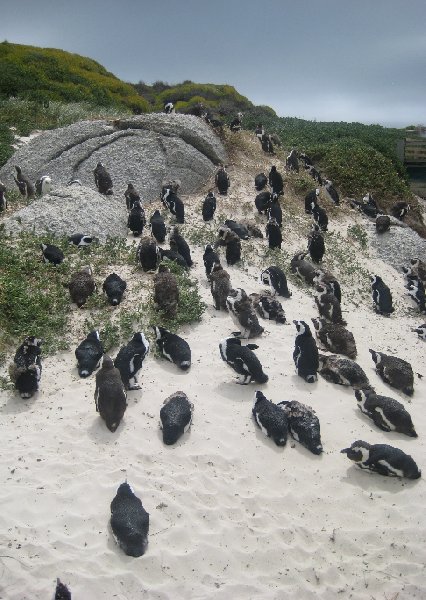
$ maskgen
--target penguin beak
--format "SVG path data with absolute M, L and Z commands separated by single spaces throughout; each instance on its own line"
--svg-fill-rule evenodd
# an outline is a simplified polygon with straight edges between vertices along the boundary
M 347 454 L 350 449 L 351 448 L 344 448 L 346 449 L 342 449 L 340 452 L 340 453 L 344 453 Z

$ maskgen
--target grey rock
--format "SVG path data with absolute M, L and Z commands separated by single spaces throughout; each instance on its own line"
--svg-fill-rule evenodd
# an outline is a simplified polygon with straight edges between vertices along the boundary
M 226 161 L 226 152 L 220 140 L 203 120 L 190 115 L 152 113 L 114 121 L 82 121 L 63 128 L 44 132 L 16 151 L 12 157 L 0 170 L 0 179 L 9 187 L 13 187 L 14 165 L 19 164 L 33 181 L 46 174 L 52 178 L 53 186 L 65 185 L 70 179 L 79 179 L 83 185 L 95 189 L 93 170 L 98 162 L 102 162 L 112 177 L 114 194 L 124 202 L 123 195 L 130 180 L 139 191 L 143 201 L 158 199 L 162 180 L 169 178 L 181 179 L 181 194 L 197 192 L 215 170 L 215 165 Z
M 419 258 L 426 262 L 426 240 L 422 239 L 415 231 L 408 227 L 394 226 L 394 219 L 391 219 L 391 226 L 390 230 L 382 234 L 376 234 L 374 222 L 369 229 L 370 234 L 370 242 L 380 258 L 400 272 L 403 265 L 409 265 L 411 258 Z

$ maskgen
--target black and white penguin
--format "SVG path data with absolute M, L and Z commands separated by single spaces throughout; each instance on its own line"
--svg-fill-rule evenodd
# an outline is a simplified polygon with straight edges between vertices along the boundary
M 317 373 L 319 365 L 318 350 L 314 339 L 308 325 L 303 321 L 294 320 L 293 322 L 296 326 L 297 334 L 295 340 L 295 348 L 293 352 L 293 358 L 298 375 L 308 383 L 314 383 L 317 379 Z
M 27 336 L 16 351 L 13 361 L 9 366 L 9 372 L 10 378 L 15 387 L 18 391 L 23 399 L 30 399 L 38 390 L 42 372 L 41 349 L 42 340 L 34 336 Z
M 272 200 L 272 196 L 271 192 L 267 191 L 263 191 L 256 195 L 255 200 L 255 206 L 259 214 L 266 214 L 271 205 Z
M 87 266 L 72 275 L 68 287 L 72 301 L 80 308 L 85 304 L 87 300 L 96 290 L 96 284 L 93 275 L 92 270 L 90 266 Z
M 342 325 L 328 322 L 325 318 L 312 318 L 316 335 L 327 351 L 332 352 L 332 353 L 343 354 L 352 359 L 356 358 L 357 350 L 353 334 Z
M 96 410 L 105 422 L 107 427 L 111 432 L 115 432 L 119 425 L 123 417 L 127 407 L 126 394 L 119 370 L 114 367 L 114 363 L 110 356 L 104 354 L 100 370 L 96 374 L 96 385 L 94 397 L 95 399 Z
M 42 243 L 40 247 L 42 251 L 43 257 L 44 262 L 52 264 L 56 266 L 62 263 L 65 257 L 61 249 L 54 245 L 50 244 L 46 244 Z
M 288 288 L 287 280 L 285 274 L 281 268 L 277 266 L 271 266 L 260 273 L 259 282 L 269 287 L 273 295 L 281 296 L 286 298 L 290 298 L 292 294 Z
M 22 196 L 23 196 L 29 199 L 34 198 L 35 194 L 35 188 L 33 184 L 27 176 L 23 174 L 20 166 L 15 166 L 16 176 L 14 174 L 14 179 Z
M 422 281 L 416 276 L 412 276 L 406 286 L 409 295 L 414 301 L 418 305 L 420 312 L 426 312 L 426 297 L 425 288 Z
M 262 139 L 262 137 L 265 133 L 265 131 L 262 123 L 258 123 L 256 126 L 255 130 L 255 134 L 256 136 L 259 140 L 260 142 Z
M 250 235 L 250 237 L 254 237 L 256 238 L 263 239 L 264 236 L 259 227 L 255 222 L 251 221 L 252 222 L 246 222 L 245 225 Z
M 328 228 L 328 216 L 325 210 L 317 204 L 312 203 L 311 207 L 312 209 L 312 215 L 315 222 L 319 227 L 322 231 L 326 232 Z
M 231 289 L 230 274 L 218 263 L 214 263 L 209 276 L 211 292 L 216 310 L 222 310 L 227 311 L 228 309 L 226 301 Z
M 71 178 L 67 183 L 66 185 L 69 186 L 82 186 L 82 183 L 80 179 L 75 178 Z
M 285 446 L 287 441 L 288 433 L 288 423 L 286 413 L 276 404 L 267 399 L 261 391 L 257 390 L 254 395 L 254 401 L 252 411 L 254 419 L 257 425 L 265 435 L 273 440 L 277 446 Z
M 400 390 L 408 396 L 412 396 L 414 392 L 414 374 L 410 363 L 397 357 L 389 355 L 369 349 L 376 367 L 376 371 L 383 380 L 391 386 Z
M 318 308 L 319 314 L 330 322 L 345 325 L 347 324 L 343 319 L 340 303 L 334 294 L 330 292 L 326 285 L 321 282 L 317 284 L 316 291 L 315 302 Z
M 191 350 L 189 345 L 184 339 L 177 335 L 172 333 L 164 328 L 159 326 L 153 326 L 154 333 L 155 333 L 157 346 L 162 356 L 180 368 L 180 369 L 185 371 L 189 369 L 191 365 Z
M 305 153 L 300 153 L 299 155 L 299 159 L 303 161 L 305 166 L 312 166 L 313 164 L 312 159 Z
M 254 307 L 260 316 L 266 319 L 276 321 L 274 322 L 283 324 L 286 322 L 286 318 L 284 310 L 280 302 L 273 297 L 268 290 L 268 293 L 264 294 L 251 293 L 249 297 Z
M 236 116 L 231 122 L 229 126 L 231 131 L 234 132 L 240 131 L 242 128 L 242 120 L 243 114 L 242 112 L 238 112 Z
M 318 203 L 318 199 L 320 191 L 319 188 L 315 188 L 317 189 L 312 190 L 306 195 L 304 200 L 305 206 L 305 213 L 308 214 L 312 214 L 312 209 L 313 205 L 317 205 Z
M 171 248 L 170 250 L 159 248 L 160 257 L 162 261 L 170 261 L 175 262 L 184 269 L 188 269 L 189 268 L 185 259 L 177 250 L 177 245 L 172 239 L 171 244 Z
M 8 205 L 8 202 L 6 196 L 6 187 L 0 180 L 0 212 L 2 212 L 6 210 Z
M 230 337 L 222 340 L 219 345 L 220 354 L 223 361 L 227 363 L 239 376 L 235 382 L 239 384 L 246 385 L 253 381 L 262 384 L 268 382 L 268 377 L 264 372 L 261 364 L 254 352 L 258 347 L 256 344 L 248 344 L 242 347 L 240 338 Z
M 323 355 L 319 354 L 319 373 L 326 381 L 340 385 L 347 386 L 351 386 L 354 388 L 363 388 L 370 385 L 367 376 L 361 367 L 355 361 L 336 355 Z
M 192 422 L 193 409 L 194 407 L 184 392 L 179 391 L 170 395 L 164 402 L 160 412 L 160 418 L 164 444 L 169 445 L 175 444 L 182 435 L 189 430 Z
M 126 482 L 120 485 L 115 496 L 110 505 L 111 513 L 110 524 L 115 540 L 127 556 L 138 557 L 142 556 L 146 551 L 148 543 L 149 523 L 149 514 L 144 508 L 141 501 L 134 493 L 130 485 Z
M 278 195 L 283 195 L 284 191 L 284 184 L 282 176 L 280 172 L 278 172 L 275 165 L 271 167 L 268 177 L 269 184 L 272 190 L 272 192 Z
M 392 304 L 392 295 L 389 288 L 383 281 L 381 277 L 377 275 L 372 275 L 374 276 L 370 276 L 371 283 L 372 297 L 374 310 L 379 314 L 386 316 L 388 316 L 395 311 Z
M 209 221 L 213 219 L 217 204 L 215 195 L 214 195 L 213 191 L 209 191 L 205 198 L 203 202 L 202 209 L 202 216 L 204 221 Z
M 41 196 L 47 194 L 49 194 L 52 188 L 52 180 L 50 176 L 44 175 L 37 180 L 35 184 L 35 188 L 37 193 L 37 195 Z
M 265 228 L 266 232 L 266 236 L 268 240 L 269 249 L 273 249 L 277 248 L 281 249 L 282 239 L 282 235 L 280 226 L 274 218 L 270 218 Z
M 188 244 L 181 234 L 179 228 L 175 226 L 171 228 L 170 234 L 169 236 L 171 248 L 174 250 L 172 246 L 172 241 L 176 246 L 176 250 L 184 259 L 188 267 L 191 267 L 193 264 L 190 248 Z
M 401 450 L 386 444 L 370 444 L 361 440 L 357 440 L 348 448 L 341 450 L 349 459 L 353 461 L 362 469 L 366 469 L 379 474 L 387 476 L 404 477 L 410 479 L 417 479 L 421 477 L 421 472 L 412 457 Z
M 282 225 L 282 211 L 278 195 L 274 193 L 272 196 L 270 207 L 268 208 L 267 213 L 268 220 L 274 218 L 277 222 L 280 228 Z
M 376 227 L 376 232 L 379 233 L 384 233 L 388 231 L 389 231 L 391 222 L 390 218 L 388 215 L 380 214 L 378 215 L 377 215 L 375 223 Z
M 220 245 L 224 245 L 226 248 L 226 260 L 228 265 L 233 265 L 237 263 L 241 258 L 241 243 L 240 236 L 225 226 L 219 228 L 218 234 L 219 238 L 218 241 Z
M 207 244 L 204 251 L 203 258 L 207 279 L 209 279 L 211 273 L 213 269 L 216 264 L 220 264 L 220 260 L 219 256 L 215 251 L 212 244 Z
M 321 284 L 325 285 L 328 291 L 334 295 L 340 303 L 342 297 L 340 284 L 334 275 L 330 273 L 322 271 L 322 270 L 317 268 L 315 272 L 314 278 L 314 282 L 316 285 Z
M 115 273 L 112 273 L 107 276 L 102 286 L 103 290 L 108 298 L 109 303 L 113 306 L 117 306 L 121 303 L 124 293 L 127 287 L 127 283 L 120 276 Z
M 164 243 L 166 237 L 167 229 L 164 220 L 161 215 L 159 210 L 155 210 L 153 214 L 150 218 L 150 230 L 152 234 L 158 243 Z
M 146 224 L 145 212 L 139 200 L 135 200 L 134 204 L 130 211 L 127 222 L 127 226 L 133 234 L 134 238 L 141 235 Z
M 260 192 L 264 189 L 268 182 L 268 178 L 266 177 L 265 173 L 262 172 L 255 176 L 255 180 L 254 185 L 255 185 L 255 189 Z
M 294 148 L 287 157 L 286 160 L 286 165 L 287 169 L 291 171 L 295 171 L 297 174 L 299 171 L 299 165 L 296 151 Z
M 298 276 L 311 286 L 314 282 L 315 274 L 317 270 L 315 266 L 311 263 L 305 259 L 307 252 L 298 252 L 291 260 L 290 267 L 292 273 Z
M 175 216 L 178 223 L 183 224 L 184 222 L 184 212 L 185 214 L 184 204 L 178 196 L 172 187 L 163 186 L 161 194 L 161 200 L 164 206 L 169 209 L 170 213 Z
M 292 437 L 315 455 L 320 455 L 323 451 L 323 447 L 321 442 L 320 423 L 315 411 L 311 407 L 296 401 L 283 401 L 277 404 L 285 413 L 287 417 L 289 431 Z
M 226 304 L 231 317 L 238 328 L 238 331 L 234 333 L 235 336 L 247 339 L 259 336 L 264 332 L 264 328 L 260 326 L 258 318 L 255 312 L 249 297 L 241 287 L 236 289 L 231 289 L 226 300 Z
M 425 285 L 426 283 L 426 263 L 417 258 L 414 258 L 410 260 L 411 269 L 413 274 L 417 276 Z
M 135 390 L 140 389 L 137 379 L 137 375 L 142 366 L 144 360 L 149 353 L 150 345 L 143 332 L 135 332 L 131 340 L 126 345 L 121 347 L 114 361 L 114 366 L 119 370 L 122 382 L 126 390 Z
M 175 112 L 175 108 L 173 102 L 169 101 L 168 102 L 164 104 L 164 112 L 167 114 L 172 114 Z
M 93 172 L 95 180 L 95 184 L 100 194 L 107 195 L 112 195 L 113 191 L 112 189 L 113 185 L 112 180 L 110 175 L 103 164 L 104 163 L 98 162 L 96 167 Z
M 159 264 L 158 272 L 154 277 L 154 305 L 157 310 L 161 311 L 166 318 L 172 318 L 176 317 L 179 303 L 179 289 L 176 276 L 170 272 L 169 268 L 163 264 Z
M 250 235 L 248 230 L 246 226 L 234 220 L 229 219 L 225 220 L 224 225 L 237 234 L 239 238 L 245 240 L 249 239 Z
M 230 184 L 230 179 L 224 165 L 221 165 L 216 173 L 215 178 L 215 183 L 218 189 L 220 195 L 227 195 Z
M 87 246 L 94 242 L 95 238 L 92 236 L 84 234 L 78 233 L 68 236 L 68 241 L 74 245 L 78 247 L 82 247 Z
M 321 262 L 325 252 L 325 247 L 324 238 L 320 231 L 319 224 L 318 226 L 315 222 L 312 226 L 312 230 L 308 238 L 308 250 L 311 257 L 314 262 L 317 263 Z
M 77 367 L 79 376 L 85 378 L 91 375 L 95 369 L 99 367 L 101 359 L 104 354 L 104 349 L 100 339 L 99 330 L 92 330 L 87 336 L 78 346 L 75 351 L 75 355 L 77 360 Z
M 377 395 L 373 389 L 369 388 L 355 390 L 355 396 L 360 410 L 371 419 L 381 429 L 388 432 L 393 431 L 404 434 L 410 437 L 418 437 L 416 432 L 410 415 L 401 403 L 394 399 L 386 396 Z
M 425 340 L 426 340 L 426 323 L 425 323 L 416 328 L 411 330 L 413 332 L 417 333 L 420 339 Z
M 332 201 L 337 207 L 340 203 L 340 198 L 338 193 L 330 180 L 326 179 L 325 182 L 325 190 L 331 202 Z
M 125 197 L 127 210 L 130 211 L 133 207 L 136 201 L 142 202 L 139 194 L 136 189 L 132 183 L 128 183 L 128 186 L 124 193 Z
M 323 185 L 323 180 L 320 173 L 313 165 L 310 165 L 306 166 L 305 164 L 305 169 L 309 174 L 319 185 Z
M 391 209 L 391 214 L 396 218 L 402 221 L 408 213 L 409 212 L 411 207 L 410 206 L 407 202 L 403 201 L 398 201 Z
M 56 583 L 55 594 L 53 600 L 72 600 L 71 592 L 70 591 L 66 585 L 61 582 L 59 578 L 58 577 Z
M 262 149 L 265 153 L 273 155 L 275 154 L 274 149 L 274 148 L 271 137 L 269 134 L 263 133 L 263 134 L 260 139 Z
M 144 236 L 146 237 L 141 238 L 140 242 L 138 246 L 136 255 L 137 257 L 137 261 L 141 264 L 142 268 L 145 272 L 153 272 L 157 270 L 157 266 L 161 259 L 160 251 L 155 241 L 152 237 Z

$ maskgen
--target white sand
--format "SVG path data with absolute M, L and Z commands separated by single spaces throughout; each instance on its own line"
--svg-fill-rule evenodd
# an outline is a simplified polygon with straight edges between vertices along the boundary
M 117 433 L 111 434 L 94 410 L 94 375 L 85 381 L 78 377 L 73 352 L 44 359 L 40 393 L 26 402 L 12 392 L 2 392 L 0 487 L 1 516 L 0 597 L 8 600 L 47 599 L 53 593 L 57 576 L 70 587 L 74 599 L 264 599 L 421 599 L 426 597 L 425 480 L 411 481 L 388 478 L 361 471 L 339 451 L 357 439 L 394 445 L 411 454 L 426 475 L 426 380 L 416 377 L 413 401 L 385 385 L 375 373 L 368 348 L 390 352 L 410 361 L 416 373 L 425 374 L 426 343 L 409 330 L 425 320 L 421 315 L 406 315 L 407 300 L 400 275 L 375 258 L 361 259 L 390 283 L 399 307 L 391 319 L 377 316 L 367 303 L 356 308 L 346 301 L 348 290 L 343 286 L 343 310 L 358 347 L 358 361 L 378 392 L 401 400 L 412 415 L 419 439 L 381 431 L 358 410 L 353 390 L 327 383 L 322 379 L 310 386 L 296 375 L 292 358 L 295 330 L 292 319 L 317 317 L 311 291 L 290 285 L 294 297 L 282 301 L 289 324 L 283 325 L 262 321 L 266 333 L 256 340 L 259 357 L 270 380 L 260 388 L 271 401 L 296 400 L 314 407 L 320 419 L 324 453 L 317 457 L 289 438 L 286 448 L 278 448 L 261 433 L 250 416 L 255 385 L 239 386 L 234 383 L 234 372 L 220 360 L 218 343 L 236 328 L 228 314 L 214 311 L 202 261 L 202 249 L 196 248 L 193 275 L 199 278 L 201 293 L 208 307 L 200 323 L 180 330 L 192 347 L 193 365 L 187 374 L 150 353 L 139 376 L 143 390 L 128 393 L 128 409 Z M 149 547 L 142 558 L 126 557 L 114 542 L 109 525 L 110 502 L 126 477 L 150 514 Z M 184 390 L 195 405 L 192 429 L 173 447 L 164 446 L 158 424 L 163 399 L 177 390 Z M 227 200 L 218 197 L 219 211 L 231 216 L 242 200 L 254 201 L 254 166 L 247 164 L 245 169 L 231 171 L 232 191 Z M 228 268 L 234 287 L 242 286 L 249 293 L 260 290 L 257 266 Z M 289 248 L 305 247 L 305 239 L 288 233 Z M 350 220 L 331 225 L 344 234 Z M 273 164 L 259 155 L 259 164 Z M 193 217 L 191 222 L 201 223 L 201 216 Z M 267 241 L 255 242 L 262 249 Z

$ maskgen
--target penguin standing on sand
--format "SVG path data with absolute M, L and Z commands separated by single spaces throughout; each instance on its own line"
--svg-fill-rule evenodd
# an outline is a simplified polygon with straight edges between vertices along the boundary
M 176 317 L 179 301 L 179 289 L 176 277 L 164 264 L 160 264 L 158 272 L 154 277 L 154 305 L 156 309 L 161 311 L 167 318 L 172 318 Z
M 309 327 L 306 322 L 294 320 L 293 322 L 296 326 L 297 334 L 295 341 L 295 348 L 293 354 L 293 358 L 298 375 L 308 383 L 314 383 L 317 379 L 317 373 L 319 365 L 318 350 L 316 344 Z
M 308 250 L 311 257 L 314 262 L 317 263 L 321 262 L 325 252 L 325 248 L 324 237 L 320 232 L 320 228 L 315 222 L 312 226 L 312 230 L 308 238 Z
M 221 165 L 216 173 L 215 178 L 215 182 L 219 192 L 219 194 L 223 195 L 227 195 L 230 184 L 230 179 L 224 165 Z
M 133 207 L 136 201 L 142 202 L 139 194 L 136 189 L 132 183 L 128 183 L 128 186 L 124 194 L 125 196 L 127 210 L 130 211 Z
M 97 411 L 105 422 L 107 427 L 111 432 L 115 432 L 121 421 L 127 408 L 126 395 L 119 370 L 114 367 L 114 362 L 109 356 L 105 354 L 102 360 L 102 365 L 96 376 L 95 403 Z
M 14 179 L 17 186 L 21 195 L 29 199 L 34 198 L 35 194 L 35 188 L 33 184 L 26 175 L 23 174 L 20 166 L 15 166 L 16 176 L 14 174 Z
M 233 265 L 237 263 L 241 258 L 241 242 L 240 238 L 236 232 L 232 231 L 229 227 L 221 226 L 218 233 L 219 237 L 218 244 L 226 246 L 226 260 L 228 265 Z
M 171 247 L 172 249 L 172 242 L 176 243 L 176 250 L 184 259 L 188 267 L 192 267 L 193 263 L 191 256 L 191 252 L 188 244 L 181 234 L 179 228 L 176 226 L 171 228 L 170 234 L 169 238 Z
M 281 296 L 286 298 L 290 298 L 292 294 L 288 288 L 287 280 L 285 274 L 280 267 L 276 266 L 271 266 L 260 273 L 259 282 L 269 287 L 271 291 L 272 295 L 276 295 Z
M 381 475 L 399 477 L 404 477 L 410 479 L 417 479 L 421 477 L 421 472 L 412 457 L 401 450 L 386 444 L 370 444 L 361 440 L 357 440 L 348 448 L 341 450 L 349 459 L 353 461 L 362 469 L 366 469 Z
M 269 291 L 264 294 L 250 293 L 250 299 L 254 307 L 260 316 L 266 319 L 276 321 L 274 322 L 283 324 L 286 322 L 286 318 L 284 310 L 280 302 L 270 295 Z
M 391 386 L 400 390 L 408 396 L 412 396 L 414 392 L 414 374 L 410 363 L 397 357 L 389 355 L 369 349 L 376 367 L 376 371 L 383 380 Z
M 346 323 L 342 317 L 341 307 L 340 303 L 334 294 L 330 292 L 324 283 L 318 283 L 316 288 L 317 292 L 315 298 L 315 302 L 318 308 L 320 315 L 329 321 L 336 324 L 346 325 Z
M 291 171 L 296 171 L 294 172 L 299 173 L 299 165 L 297 156 L 296 151 L 294 148 L 287 157 L 286 160 L 286 165 L 287 169 Z
M 178 223 L 183 224 L 184 222 L 184 215 L 185 211 L 184 204 L 181 199 L 177 195 L 177 190 L 180 185 L 180 182 L 175 184 L 173 182 L 170 184 L 163 185 L 162 190 L 160 197 L 163 204 L 169 210 L 171 214 L 175 216 Z
M 163 442 L 167 445 L 174 445 L 182 435 L 189 430 L 192 422 L 193 409 L 194 407 L 184 392 L 179 391 L 170 395 L 164 402 L 160 412 L 160 418 L 163 437 Z
M 191 350 L 189 345 L 184 339 L 177 335 L 172 333 L 164 328 L 159 326 L 153 326 L 154 333 L 155 333 L 157 346 L 162 356 L 177 366 L 182 370 L 187 371 L 191 365 Z
M 95 184 L 100 194 L 107 195 L 112 195 L 113 193 L 112 189 L 113 185 L 111 177 L 102 162 L 98 162 L 96 167 L 93 172 L 95 180 Z
M 260 192 L 264 189 L 268 182 L 268 180 L 265 174 L 265 173 L 262 172 L 255 176 L 255 189 Z
M 142 556 L 145 552 L 148 544 L 149 522 L 149 514 L 144 508 L 141 501 L 134 493 L 130 485 L 126 482 L 120 485 L 115 496 L 110 505 L 111 513 L 110 523 L 114 538 L 127 556 L 138 557 Z
M 278 196 L 283 195 L 284 191 L 284 184 L 282 176 L 280 172 L 278 172 L 275 165 L 271 167 L 268 177 L 269 184 L 271 188 L 273 193 L 277 194 Z
M 268 220 L 274 218 L 277 222 L 280 228 L 282 225 L 282 210 L 280 204 L 278 195 L 274 193 L 272 195 L 270 207 L 268 208 L 267 213 Z
M 330 180 L 326 179 L 325 182 L 325 189 L 327 194 L 329 198 L 334 204 L 337 207 L 340 203 L 340 198 L 338 193 Z
M 239 376 L 236 381 L 237 384 L 246 385 L 253 381 L 262 384 L 268 382 L 268 377 L 264 372 L 261 363 L 253 351 L 259 347 L 255 344 L 248 344 L 244 346 L 241 345 L 241 340 L 234 337 L 230 337 L 222 340 L 219 345 L 220 354 L 223 361 L 227 363 Z
M 62 263 L 65 257 L 61 249 L 56 246 L 52 244 L 44 244 L 40 244 L 43 255 L 43 259 L 45 263 L 49 263 L 54 265 L 58 265 Z
M 153 214 L 150 219 L 150 230 L 152 234 L 158 243 L 164 243 L 166 237 L 167 229 L 164 221 L 159 210 L 155 210 Z
M 203 260 L 205 268 L 207 279 L 209 279 L 212 271 L 215 265 L 218 264 L 220 265 L 220 259 L 218 255 L 214 250 L 213 246 L 210 244 L 206 244 L 203 256 Z
M 172 114 L 175 112 L 175 108 L 173 102 L 169 101 L 170 102 L 165 103 L 164 108 L 164 112 L 167 114 Z
M 272 195 L 269 191 L 263 191 L 256 195 L 255 200 L 255 206 L 259 214 L 266 214 L 271 205 Z
M 8 204 L 6 196 L 6 187 L 0 180 L 0 212 L 6 211 Z
M 125 346 L 121 347 L 114 361 L 114 366 L 119 370 L 122 382 L 126 390 L 135 390 L 140 389 L 137 379 L 137 375 L 142 366 L 144 360 L 149 352 L 150 346 L 143 332 L 136 332 L 131 339 Z
M 319 227 L 322 231 L 326 232 L 328 228 L 328 216 L 325 210 L 317 204 L 313 203 L 311 204 L 312 211 L 312 215 L 315 222 Z
M 139 200 L 135 200 L 131 209 L 128 217 L 127 226 L 133 234 L 134 238 L 141 235 L 146 224 L 145 212 Z
M 378 215 L 377 215 L 375 223 L 376 227 L 376 232 L 381 234 L 386 232 L 389 231 L 391 222 L 390 218 L 388 215 L 380 214 Z
M 210 280 L 211 292 L 214 302 L 214 306 L 216 310 L 222 310 L 227 311 L 228 309 L 226 301 L 231 289 L 230 274 L 218 263 L 214 263 L 212 270 L 209 277 Z
M 86 266 L 78 272 L 73 274 L 68 285 L 69 292 L 72 300 L 80 308 L 85 304 L 87 300 L 96 290 L 96 284 L 94 279 L 92 270 L 90 266 Z
M 364 388 L 370 385 L 367 376 L 361 367 L 355 362 L 347 358 L 336 355 L 319 355 L 319 372 L 325 380 L 335 384 L 346 386 L 351 386 L 354 388 Z
M 52 178 L 46 175 L 44 175 L 38 179 L 35 184 L 35 188 L 37 193 L 37 195 L 41 196 L 44 195 L 49 194 L 52 188 Z
M 266 226 L 266 236 L 268 240 L 269 249 L 273 249 L 277 248 L 281 249 L 282 239 L 282 235 L 280 227 L 276 220 L 274 218 L 270 218 Z
M 404 434 L 410 437 L 418 437 L 416 432 L 410 415 L 401 403 L 394 399 L 386 396 L 377 395 L 372 388 L 359 389 L 355 391 L 355 396 L 360 410 L 370 418 L 381 429 L 388 432 L 393 431 Z
M 154 272 L 157 268 L 157 266 L 161 258 L 159 249 L 155 241 L 152 237 L 144 236 L 146 237 L 141 238 L 139 245 L 136 252 L 137 260 L 141 265 L 143 270 L 146 272 Z
M 283 401 L 278 403 L 278 406 L 284 411 L 287 416 L 289 432 L 293 438 L 314 454 L 319 456 L 323 451 L 323 447 L 321 442 L 320 423 L 315 411 L 311 407 L 296 401 Z
M 110 304 L 113 306 L 117 306 L 121 303 L 124 293 L 127 287 L 127 283 L 120 276 L 115 273 L 112 273 L 107 276 L 102 286 Z
M 257 425 L 265 435 L 273 440 L 277 446 L 285 446 L 288 435 L 288 423 L 286 413 L 277 405 L 266 398 L 260 390 L 255 392 L 252 413 L 255 421 Z
M 71 593 L 66 585 L 61 582 L 59 578 L 58 577 L 56 584 L 54 599 L 52 600 L 72 600 L 72 598 Z
M 41 348 L 42 340 L 33 336 L 28 336 L 18 348 L 16 351 L 13 361 L 9 366 L 9 372 L 10 378 L 23 399 L 31 398 L 38 390 L 42 372 L 41 353 Z
M 85 378 L 91 375 L 95 369 L 99 367 L 101 359 L 104 353 L 104 349 L 100 340 L 99 331 L 97 330 L 92 330 L 87 336 L 79 345 L 75 350 L 75 354 L 77 361 L 77 367 L 79 376 Z
M 213 219 L 216 208 L 217 201 L 213 191 L 209 191 L 205 198 L 203 202 L 202 209 L 202 216 L 204 221 L 209 221 Z
M 314 283 L 317 285 L 321 284 L 325 286 L 329 292 L 335 296 L 339 303 L 341 303 L 342 296 L 340 283 L 338 281 L 335 276 L 330 273 L 322 271 L 321 269 L 316 269 L 314 277 Z
M 390 314 L 394 312 L 392 301 L 392 295 L 389 288 L 383 281 L 381 277 L 377 275 L 372 275 L 374 276 L 370 276 L 371 284 L 372 296 L 373 304 L 375 311 L 379 314 L 386 316 L 390 316 Z
M 305 213 L 308 214 L 312 214 L 313 206 L 314 205 L 318 205 L 318 199 L 320 191 L 319 188 L 310 191 L 305 197 L 304 204 L 305 202 Z
M 251 302 L 245 291 L 241 288 L 240 288 L 230 290 L 230 291 L 226 300 L 226 304 L 230 315 L 238 328 L 238 331 L 234 333 L 235 336 L 247 339 L 259 336 L 264 332 L 264 328 L 260 326 L 258 318 L 254 310 Z

